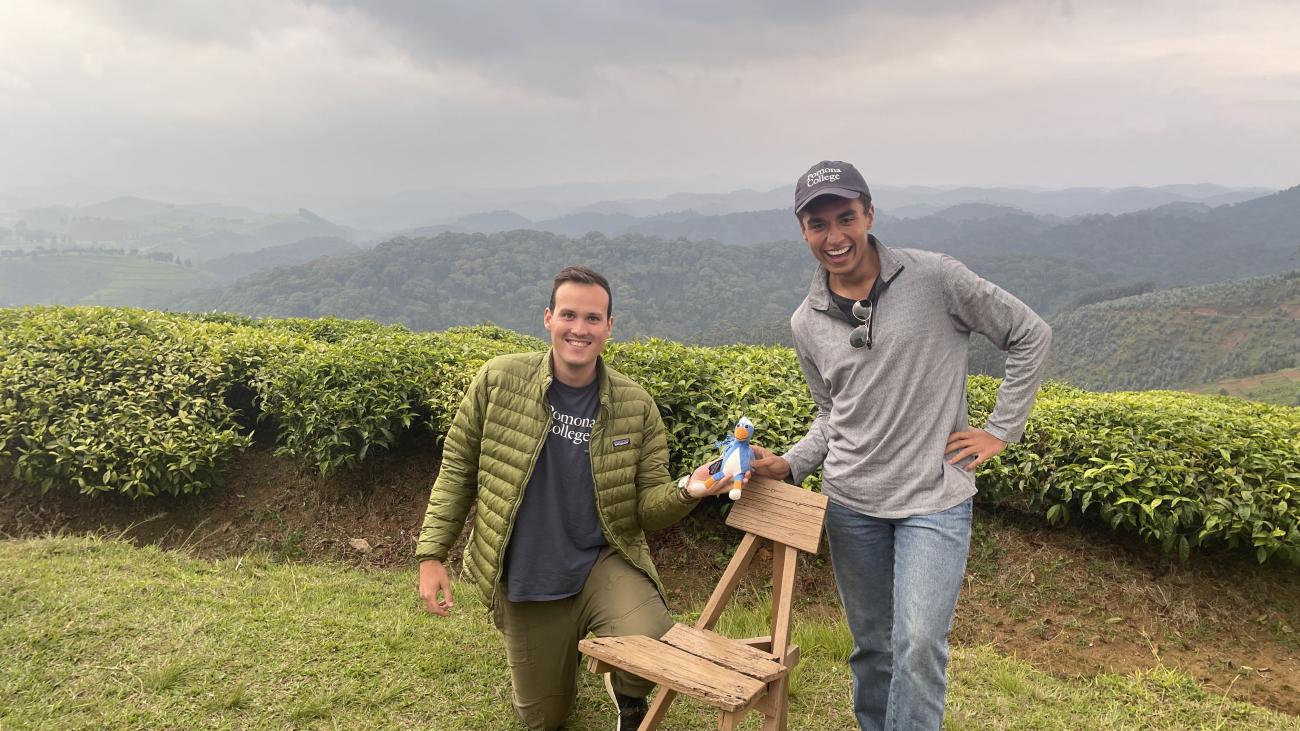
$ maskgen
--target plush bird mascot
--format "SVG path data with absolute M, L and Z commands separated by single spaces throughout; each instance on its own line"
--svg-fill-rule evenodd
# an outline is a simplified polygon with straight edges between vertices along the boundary
M 735 482 L 735 486 L 728 493 L 731 500 L 738 500 L 742 493 L 742 483 L 746 475 L 750 472 L 754 453 L 749 442 L 754 433 L 754 426 L 748 419 L 742 416 L 738 421 L 733 431 L 724 442 L 717 443 L 724 448 L 720 459 L 713 464 L 718 465 L 709 478 L 702 482 L 692 482 L 686 489 L 697 498 L 725 477 L 731 477 Z

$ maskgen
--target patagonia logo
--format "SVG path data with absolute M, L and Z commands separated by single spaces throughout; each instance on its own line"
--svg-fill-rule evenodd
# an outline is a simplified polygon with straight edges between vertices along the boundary
M 611 442 L 613 447 L 621 447 L 629 445 L 631 442 L 630 438 L 623 438 L 619 439 L 615 439 Z

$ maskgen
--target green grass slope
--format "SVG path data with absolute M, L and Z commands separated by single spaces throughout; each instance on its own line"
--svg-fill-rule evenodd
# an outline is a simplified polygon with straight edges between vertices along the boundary
M 330 565 L 281 564 L 257 555 L 211 562 L 119 542 L 84 537 L 0 542 L 0 657 L 0 727 L 79 729 L 128 728 L 419 728 L 496 731 L 512 727 L 508 674 L 499 638 L 482 607 L 462 587 L 453 617 L 443 621 L 421 612 L 410 571 L 358 571 Z M 1298 730 L 1300 720 L 1207 692 L 1192 679 L 1158 665 L 1140 673 L 1061 679 L 1038 672 L 1023 663 L 980 647 L 954 650 L 947 729 L 1034 729 L 1132 728 L 1153 729 L 1237 728 Z M 852 727 L 845 657 L 851 647 L 842 624 L 796 616 L 795 642 L 803 647 L 803 660 L 792 679 L 791 729 L 839 729 Z M 611 709 L 596 678 L 583 672 L 571 730 L 609 728 Z M 710 708 L 680 700 L 666 721 L 668 729 L 705 729 L 716 725 Z M 763 608 L 741 607 L 725 615 L 721 631 L 751 635 Z M 754 717 L 744 728 L 758 728 Z

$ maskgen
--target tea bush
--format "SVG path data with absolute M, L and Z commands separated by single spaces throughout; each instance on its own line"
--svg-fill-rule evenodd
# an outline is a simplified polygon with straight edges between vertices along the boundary
M 541 342 L 491 327 L 457 329 L 444 334 L 412 334 L 404 329 L 356 329 L 348 332 L 334 326 L 309 331 L 298 321 L 287 321 L 287 328 L 309 334 L 318 341 L 299 351 L 284 351 L 264 366 L 253 381 L 261 400 L 263 417 L 275 419 L 279 454 L 287 454 L 327 475 L 364 459 L 371 449 L 393 447 L 402 434 L 416 426 L 444 435 L 466 388 L 481 364 L 497 354 L 541 348 Z
M 1095 393 L 1058 386 L 1043 389 L 1022 443 L 1011 447 L 981 471 L 981 490 L 987 496 L 1022 495 L 1053 524 L 1065 523 L 1075 516 L 1093 514 L 1118 530 L 1132 532 L 1186 558 L 1193 548 L 1251 548 L 1260 562 L 1275 556 L 1300 565 L 1300 409 L 1175 392 Z M 973 387 L 972 409 L 987 415 L 989 384 Z
M 238 429 L 235 410 L 224 401 L 227 390 L 257 362 L 263 341 L 259 338 L 238 337 L 229 326 L 188 321 L 145 311 L 102 308 L 42 308 L 7 318 L 0 339 L 0 458 L 13 463 L 14 476 L 47 489 L 59 484 L 74 484 L 83 492 L 118 491 L 134 497 L 198 491 L 215 481 L 229 458 L 250 441 Z
M 489 325 L 415 334 L 402 327 L 333 319 L 262 319 L 219 314 L 183 315 L 110 308 L 28 308 L 0 311 L 0 459 L 20 479 L 47 489 L 69 484 L 86 493 L 116 491 L 133 497 L 197 491 L 217 483 L 230 457 L 250 444 L 250 428 L 273 429 L 278 451 L 323 474 L 352 467 L 378 449 L 391 448 L 405 434 L 427 435 L 432 450 L 444 436 L 467 385 L 482 364 L 498 354 L 544 349 L 545 342 Z M 980 489 L 984 498 L 1021 500 L 1056 525 L 1088 514 L 1185 557 L 1194 549 L 1250 548 L 1261 562 L 1273 558 L 1300 563 L 1300 409 L 1180 393 L 1092 393 L 1056 382 L 1043 386 L 1024 439 L 982 468 Z M 792 349 L 777 347 L 733 346 L 707 348 L 653 339 L 607 346 L 608 363 L 647 387 L 665 418 L 673 475 L 708 460 L 737 417 L 747 415 L 757 426 L 757 441 L 780 450 L 803 436 L 815 414 Z M 967 398 L 973 425 L 983 424 L 996 399 L 997 379 L 972 376 Z

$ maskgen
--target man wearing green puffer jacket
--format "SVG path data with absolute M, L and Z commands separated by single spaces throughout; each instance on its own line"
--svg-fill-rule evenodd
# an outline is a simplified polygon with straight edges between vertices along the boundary
M 432 490 L 417 549 L 421 597 L 429 613 L 446 617 L 454 604 L 444 561 L 473 504 L 478 508 L 464 557 L 463 572 L 488 606 L 505 639 L 516 713 L 529 729 L 557 729 L 570 714 L 575 696 L 579 640 L 588 634 L 660 636 L 673 625 L 643 532 L 667 527 L 689 513 L 697 502 L 669 475 L 665 428 L 651 396 L 635 382 L 605 366 L 599 354 L 612 333 L 612 297 L 606 278 L 584 267 L 570 267 L 557 274 L 543 320 L 552 340 L 549 352 L 497 356 L 481 369 L 467 391 L 445 441 L 441 468 Z M 604 682 L 619 711 L 618 730 L 636 729 L 646 712 L 645 697 L 654 685 L 634 676 L 613 672 Z M 708 492 L 715 495 L 730 488 L 723 481 Z M 704 466 L 695 471 L 700 480 L 708 474 Z

